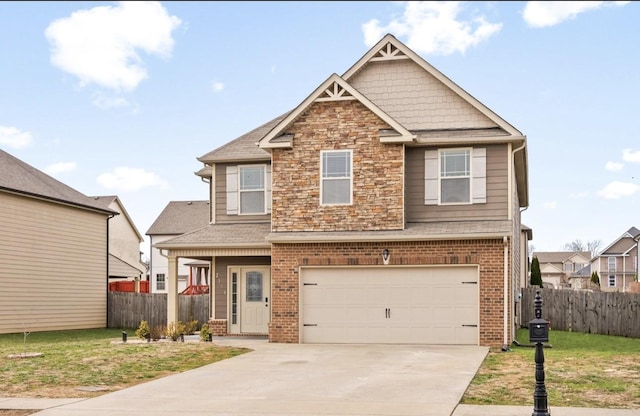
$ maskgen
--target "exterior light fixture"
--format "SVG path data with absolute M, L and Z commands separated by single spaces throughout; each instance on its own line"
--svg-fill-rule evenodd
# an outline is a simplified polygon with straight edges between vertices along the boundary
M 382 252 L 382 256 L 383 262 L 386 266 L 389 262 L 390 256 L 390 252 L 389 249 L 385 248 Z

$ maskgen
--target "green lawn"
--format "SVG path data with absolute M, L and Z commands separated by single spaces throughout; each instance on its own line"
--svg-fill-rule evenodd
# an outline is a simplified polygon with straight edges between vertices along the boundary
M 544 348 L 545 364 L 545 385 L 547 390 L 549 406 L 624 408 L 640 409 L 640 339 L 636 339 L 551 330 L 549 348 Z M 534 358 L 535 348 L 512 346 L 510 352 L 493 351 L 489 353 L 462 399 L 462 403 L 471 404 L 521 405 L 532 405 L 535 382 L 535 363 Z M 529 344 L 528 330 L 524 329 L 518 332 L 517 340 L 522 344 Z

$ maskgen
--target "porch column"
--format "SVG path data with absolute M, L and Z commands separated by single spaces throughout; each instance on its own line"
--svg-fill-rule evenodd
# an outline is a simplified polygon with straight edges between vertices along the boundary
M 178 322 L 179 318 L 178 315 L 179 310 L 178 295 L 178 261 L 177 257 L 173 255 L 169 255 L 168 260 L 168 285 L 167 308 L 167 326 L 173 322 Z

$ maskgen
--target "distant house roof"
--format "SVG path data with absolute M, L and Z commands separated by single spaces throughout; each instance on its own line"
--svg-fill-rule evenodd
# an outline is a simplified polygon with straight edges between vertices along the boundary
M 118 213 L 106 207 L 103 203 L 85 195 L 11 155 L 0 149 L 0 191 L 10 192 L 36 198 L 47 200 L 58 203 L 66 204 L 82 208 L 101 212 L 107 214 L 118 214 Z
M 209 201 L 170 201 L 145 234 L 150 235 L 178 235 L 190 232 L 208 225 L 210 217 L 210 206 Z
M 591 253 L 587 251 L 580 252 L 574 251 L 560 251 L 558 252 L 534 252 L 532 256 L 538 258 L 539 263 L 562 263 L 574 255 L 578 254 L 582 256 L 587 259 L 591 259 Z
M 144 242 L 144 237 L 140 233 L 135 224 L 129 215 L 125 208 L 123 203 L 117 196 L 113 195 L 107 196 L 93 196 L 92 198 L 96 201 L 103 204 L 105 208 L 110 209 L 110 205 L 115 202 L 120 208 L 122 212 L 130 224 L 137 236 L 140 242 Z
M 609 255 L 621 254 L 623 253 L 608 253 L 609 250 L 621 240 L 625 238 L 630 238 L 634 240 L 638 239 L 640 236 L 640 230 L 635 227 L 631 227 L 617 239 L 612 242 L 609 246 L 599 252 L 598 257 L 605 253 Z

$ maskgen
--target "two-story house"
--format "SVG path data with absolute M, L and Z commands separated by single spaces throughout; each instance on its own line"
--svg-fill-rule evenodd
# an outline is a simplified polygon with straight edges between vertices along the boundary
M 617 291 L 626 292 L 632 283 L 638 281 L 638 244 L 640 240 L 640 231 L 637 227 L 632 227 L 624 233 L 598 254 L 591 262 L 591 269 L 599 274 L 601 290 L 606 291 Z
M 521 239 L 532 233 L 520 224 L 521 211 L 528 206 L 527 149 L 525 136 L 394 37 L 386 35 L 341 76 L 333 73 L 293 110 L 198 158 L 205 166 L 200 174 L 211 183 L 211 223 L 206 227 L 154 245 L 167 252 L 169 265 L 168 322 L 177 320 L 177 267 L 179 258 L 188 257 L 212 262 L 212 314 L 210 322 L 215 334 L 266 334 L 271 342 L 300 343 L 409 343 L 508 346 L 513 339 L 516 292 L 527 259 Z
M 110 225 L 118 213 L 99 201 L 85 195 L 0 149 L 0 333 L 11 333 L 73 329 L 104 328 L 107 324 L 107 277 L 109 273 L 107 255 Z
M 575 275 L 589 265 L 592 254 L 588 251 L 583 252 L 579 251 L 560 251 L 558 252 L 537 252 L 533 253 L 533 257 L 537 258 L 540 266 L 541 275 L 544 287 L 561 288 L 566 288 L 571 286 L 571 277 Z

